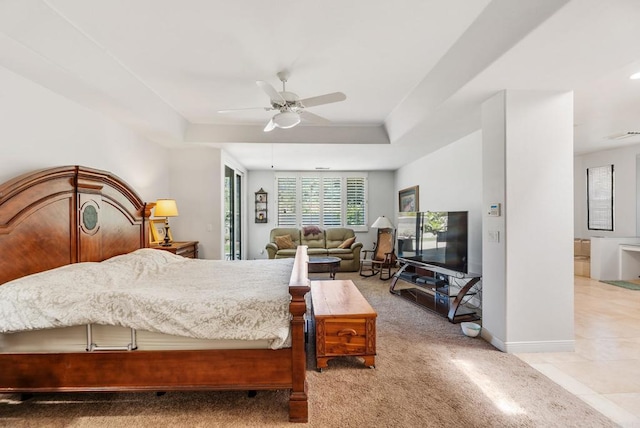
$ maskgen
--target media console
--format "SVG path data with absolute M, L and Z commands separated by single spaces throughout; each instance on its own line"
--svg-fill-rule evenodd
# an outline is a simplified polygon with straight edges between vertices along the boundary
M 406 299 L 422 307 L 447 317 L 450 322 L 454 323 L 477 320 L 481 319 L 481 276 L 476 274 L 469 274 L 455 271 L 413 260 L 399 257 L 398 261 L 401 265 L 400 269 L 396 272 L 391 281 L 390 292 Z

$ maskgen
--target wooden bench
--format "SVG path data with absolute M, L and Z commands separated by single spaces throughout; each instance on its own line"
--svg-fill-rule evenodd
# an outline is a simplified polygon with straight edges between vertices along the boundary
M 311 281 L 311 296 L 315 328 L 316 364 L 319 371 L 328 366 L 328 359 L 345 356 L 354 356 L 363 357 L 365 365 L 373 368 L 375 364 L 376 346 L 376 320 L 377 314 L 362 295 L 351 280 L 335 280 L 331 281 Z

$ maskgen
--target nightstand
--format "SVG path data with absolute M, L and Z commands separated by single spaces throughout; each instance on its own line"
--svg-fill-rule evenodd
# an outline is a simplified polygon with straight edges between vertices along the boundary
M 182 256 L 186 258 L 191 258 L 198 259 L 198 241 L 189 241 L 187 242 L 172 242 L 170 246 L 162 246 L 158 244 L 151 244 L 150 248 L 164 250 Z

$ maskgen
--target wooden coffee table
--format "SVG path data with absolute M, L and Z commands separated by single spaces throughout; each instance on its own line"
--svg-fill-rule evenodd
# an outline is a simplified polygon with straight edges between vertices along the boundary
M 377 314 L 351 280 L 339 280 L 335 281 L 311 281 L 311 299 L 313 319 L 315 326 L 316 366 L 319 371 L 327 367 L 328 359 L 346 356 L 354 356 L 363 357 L 365 365 L 373 368 L 375 364 L 376 346 L 376 322 Z
M 335 275 L 340 265 L 341 258 L 335 257 L 310 257 L 308 264 L 308 273 L 329 273 L 331 279 L 335 279 Z

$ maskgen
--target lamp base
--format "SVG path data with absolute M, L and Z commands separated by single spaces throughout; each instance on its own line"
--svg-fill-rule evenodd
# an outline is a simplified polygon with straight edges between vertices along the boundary
M 167 223 L 165 226 L 165 233 L 163 242 L 160 243 L 160 246 L 167 247 L 171 246 L 172 243 L 169 237 L 169 227 Z

